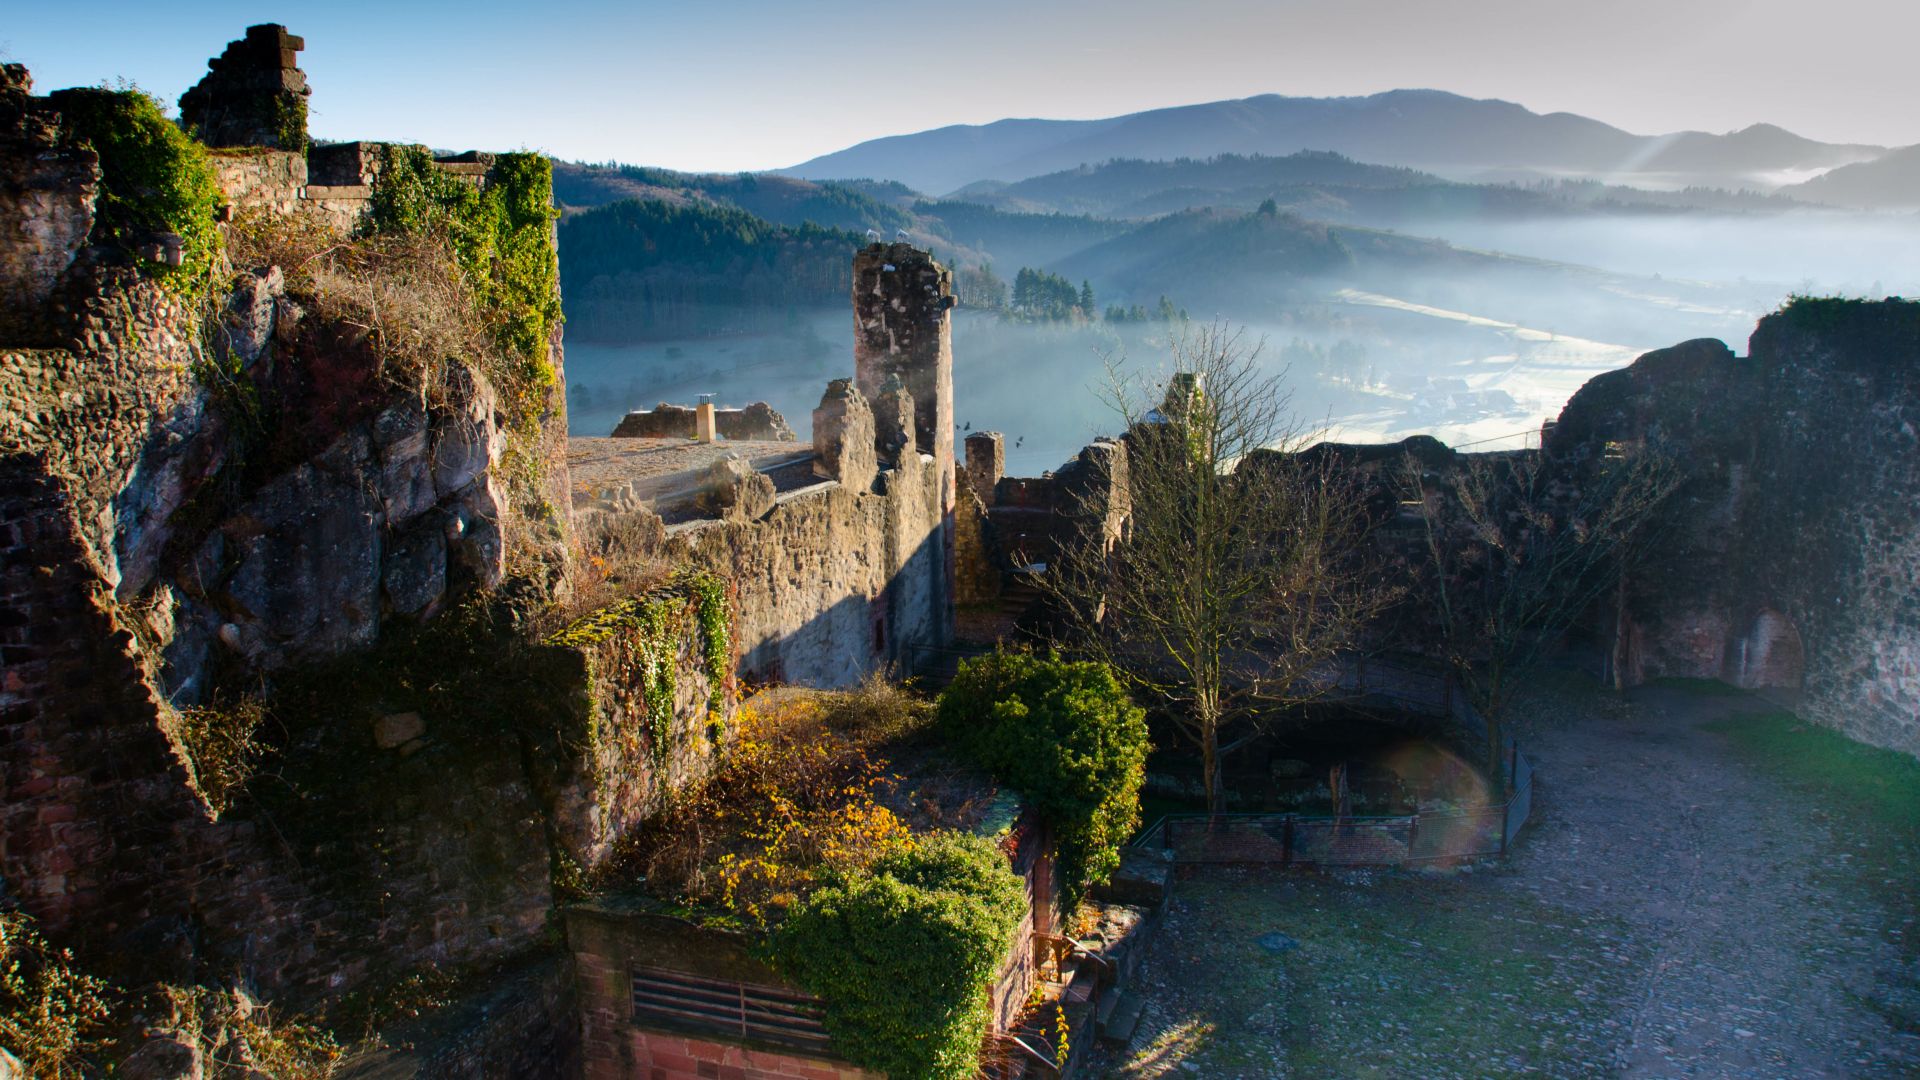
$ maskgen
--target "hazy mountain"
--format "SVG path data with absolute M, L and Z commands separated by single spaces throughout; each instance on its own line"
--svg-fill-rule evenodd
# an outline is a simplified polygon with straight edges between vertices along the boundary
M 924 201 L 915 205 L 916 216 L 1009 273 L 1022 266 L 1046 266 L 1064 257 L 1124 233 L 1133 227 L 1131 223 L 1077 214 L 1015 212 L 967 201 Z
M 1332 286 L 1378 287 L 1415 276 L 1444 276 L 1524 265 L 1538 269 L 1550 264 L 1458 249 L 1442 242 L 1361 228 L 1335 226 L 1290 214 L 1207 208 L 1173 214 L 1148 222 L 1060 261 L 1056 269 L 1072 280 L 1089 279 L 1097 291 L 1124 302 L 1148 302 L 1161 294 L 1199 305 L 1196 312 L 1268 312 Z
M 1892 151 L 1877 160 L 1844 166 L 1800 184 L 1783 189 L 1783 193 L 1807 200 L 1839 206 L 1869 209 L 1920 209 L 1920 144 Z
M 1253 209 L 1269 198 L 1281 209 L 1324 220 L 1391 226 L 1464 216 L 1498 219 L 1611 212 L 1654 213 L 1688 210 L 1774 212 L 1807 206 L 1786 196 L 1703 188 L 1658 192 L 1581 180 L 1537 180 L 1529 184 L 1473 184 L 1451 181 L 1414 169 L 1364 164 L 1328 151 L 1304 151 L 1284 157 L 1227 154 L 1205 159 L 1184 158 L 1166 161 L 1117 160 L 1008 183 L 992 181 L 968 185 L 953 197 L 1022 213 L 1063 213 L 1139 219 L 1208 206 Z
M 1123 157 L 1153 160 L 1235 154 L 1287 155 L 1302 150 L 1330 150 L 1369 162 L 1434 170 L 1457 177 L 1488 171 L 1528 170 L 1546 174 L 1647 179 L 1661 184 L 1774 185 L 1784 174 L 1829 168 L 1872 159 L 1885 148 L 1818 143 L 1765 124 L 1723 135 L 1692 132 L 1642 137 L 1572 113 L 1537 114 L 1517 104 L 1429 90 L 1397 90 L 1365 97 L 1296 98 L 1273 95 L 1147 111 L 1108 119 L 1084 121 L 1006 120 L 982 126 L 960 125 L 873 140 L 781 170 L 793 176 L 818 179 L 855 176 L 899 181 L 935 194 L 981 180 L 1013 181 Z

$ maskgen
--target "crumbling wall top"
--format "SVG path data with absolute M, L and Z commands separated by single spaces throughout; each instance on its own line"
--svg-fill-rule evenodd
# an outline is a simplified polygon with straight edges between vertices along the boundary
M 209 74 L 180 98 L 181 118 L 190 132 L 206 145 L 216 147 L 257 146 L 298 151 L 306 149 L 307 98 L 311 92 L 303 72 L 297 67 L 297 55 L 304 47 L 304 41 L 276 23 L 250 26 L 242 39 L 229 43 L 222 55 L 208 61 Z

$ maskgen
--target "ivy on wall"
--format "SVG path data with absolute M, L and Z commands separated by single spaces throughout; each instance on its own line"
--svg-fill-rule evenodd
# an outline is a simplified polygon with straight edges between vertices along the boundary
M 589 650 L 623 637 L 636 668 L 640 704 L 649 737 L 650 752 L 656 764 L 664 759 L 671 736 L 677 689 L 678 660 L 689 615 L 694 623 L 701 667 L 718 695 L 734 672 L 731 632 L 733 613 L 725 582 L 706 571 L 689 571 L 647 596 L 618 601 L 573 622 L 549 638 L 548 645 Z
M 369 228 L 374 232 L 403 233 L 433 229 L 444 233 L 486 325 L 503 354 L 486 370 L 520 434 L 531 434 L 558 379 L 548 354 L 552 332 L 561 320 L 557 256 L 552 240 L 552 166 L 546 156 L 523 152 L 498 155 L 484 187 L 438 167 L 425 147 L 386 145 L 372 193 Z
M 135 252 L 161 234 L 177 235 L 181 242 L 181 263 L 177 266 L 141 258 L 142 269 L 174 292 L 199 300 L 211 296 L 221 242 L 214 214 L 222 198 L 207 152 L 164 115 L 158 102 L 140 90 L 78 88 L 55 91 L 48 99 L 61 115 L 61 136 L 68 144 L 90 148 L 100 157 L 101 181 L 91 242 L 113 242 Z

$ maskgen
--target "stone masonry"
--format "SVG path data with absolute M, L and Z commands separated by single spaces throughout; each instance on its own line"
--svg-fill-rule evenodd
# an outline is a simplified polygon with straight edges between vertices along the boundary
M 765 402 L 755 402 L 739 409 L 715 409 L 715 420 L 718 434 L 726 440 L 764 440 L 793 441 L 795 434 L 781 415 Z M 695 408 L 661 402 L 653 410 L 629 412 L 610 433 L 613 438 L 693 438 L 695 434 Z
M 952 289 L 952 274 L 923 251 L 901 242 L 890 245 L 875 243 L 856 253 L 853 270 L 855 385 L 870 403 L 878 403 L 896 378 L 912 401 L 915 433 L 914 448 L 932 458 L 939 488 L 943 519 L 939 540 L 941 568 L 934 583 L 937 604 L 945 610 L 938 644 L 945 644 L 951 633 L 955 550 L 953 521 L 956 504 L 952 380 L 951 312 L 957 302 Z
M 312 92 L 297 64 L 297 53 L 304 49 L 304 41 L 276 23 L 250 26 L 242 39 L 230 43 L 221 56 L 208 60 L 209 74 L 180 98 L 181 121 L 196 138 L 212 147 L 261 147 L 302 152 L 306 149 L 306 100 Z

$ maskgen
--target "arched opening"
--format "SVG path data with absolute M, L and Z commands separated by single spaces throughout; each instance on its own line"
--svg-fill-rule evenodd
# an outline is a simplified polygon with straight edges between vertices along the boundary
M 1800 688 L 1802 681 L 1804 662 L 1804 648 L 1797 629 L 1786 615 L 1772 609 L 1763 609 L 1753 619 L 1746 634 L 1733 643 L 1728 659 L 1732 683 L 1743 688 Z

